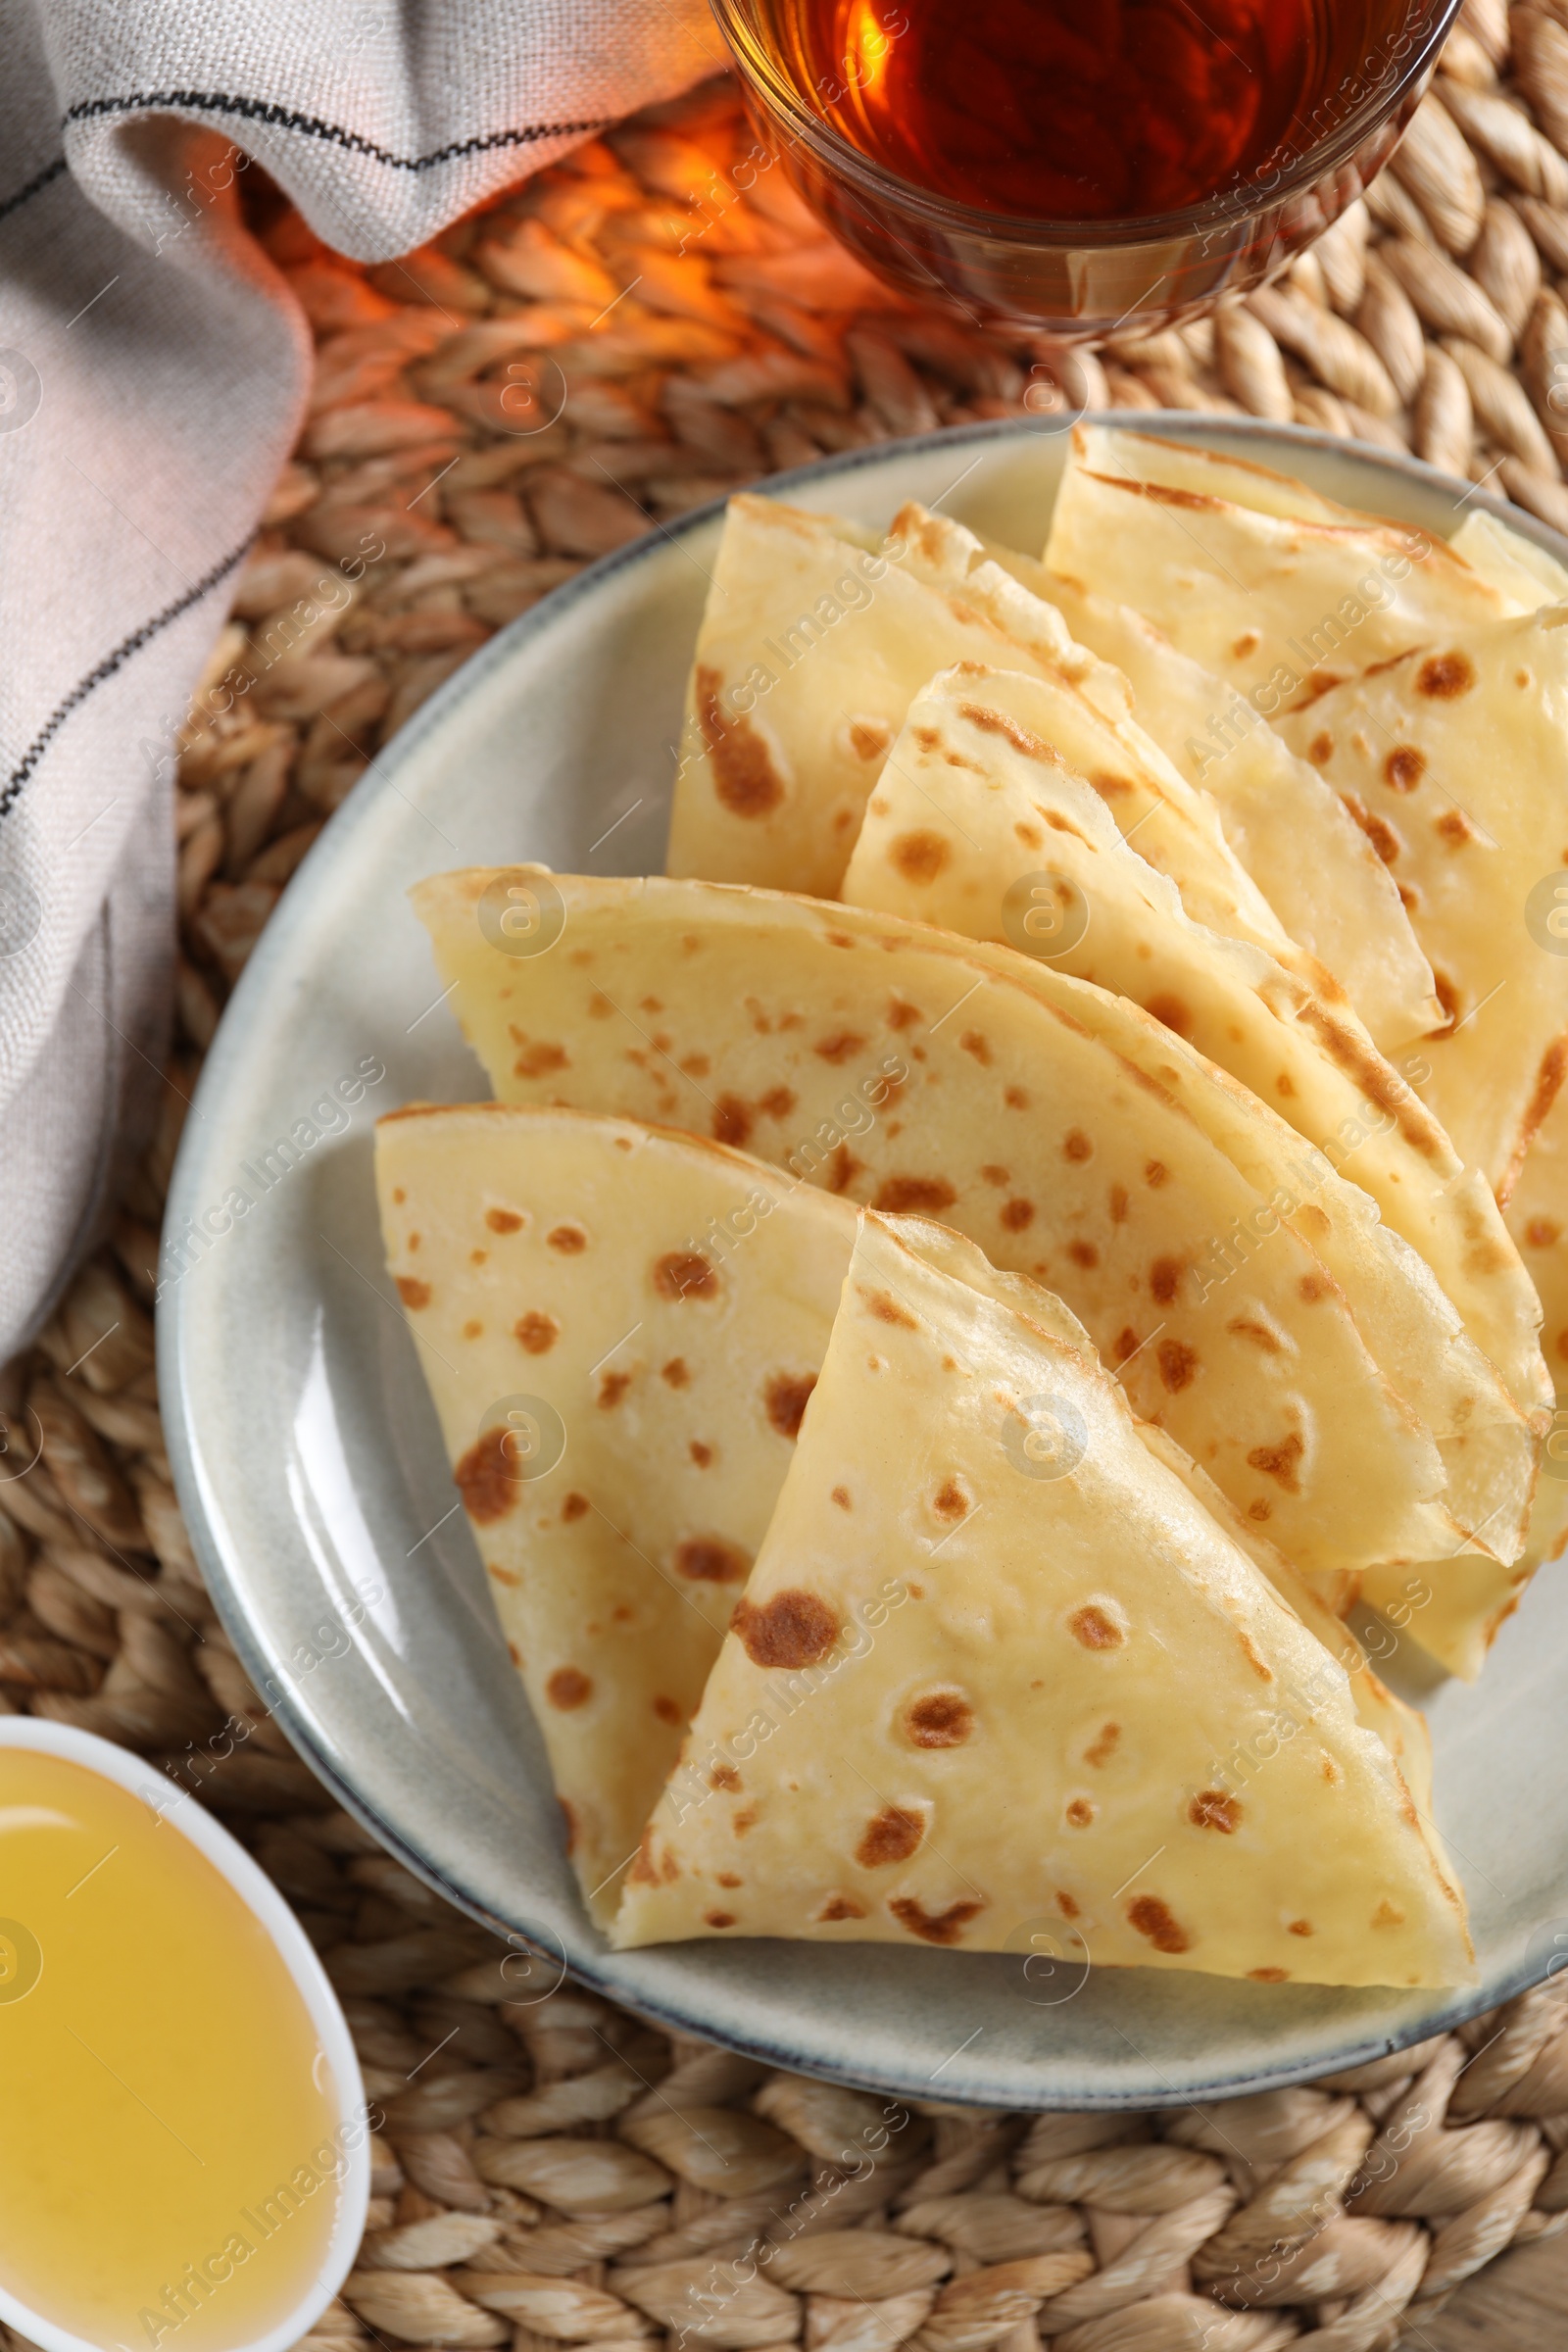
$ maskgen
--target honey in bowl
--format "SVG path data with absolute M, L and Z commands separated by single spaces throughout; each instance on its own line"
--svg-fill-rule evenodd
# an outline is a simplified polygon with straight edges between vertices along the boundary
M 0 1744 L 0 2289 L 41 2319 L 94 2346 L 208 2352 L 256 2343 L 297 2311 L 325 2267 L 348 2170 L 342 2103 L 302 1993 L 265 1925 L 191 1838 L 127 1788 L 58 1754 Z
M 860 154 L 937 197 L 1015 219 L 1076 222 L 1125 220 L 1176 212 L 1273 175 L 1337 128 L 1397 52 L 1407 0 L 765 0 L 769 45 L 800 93 Z

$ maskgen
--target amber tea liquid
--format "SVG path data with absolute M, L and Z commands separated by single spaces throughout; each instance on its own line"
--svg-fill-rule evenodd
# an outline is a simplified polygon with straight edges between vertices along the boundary
M 936 195 L 1007 217 L 1067 221 L 1119 220 L 1186 209 L 1225 190 L 1272 181 L 1346 121 L 1364 95 L 1390 83 L 1410 43 L 1400 37 L 1409 0 L 767 0 L 767 24 L 775 55 L 804 98 L 860 153 Z

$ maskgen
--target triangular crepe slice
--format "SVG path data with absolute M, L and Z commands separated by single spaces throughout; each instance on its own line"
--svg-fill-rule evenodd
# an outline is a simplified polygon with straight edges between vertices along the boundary
M 1367 828 L 1402 890 L 1416 932 L 1432 963 L 1449 1025 L 1420 1048 L 1431 1073 L 1420 1089 L 1466 1161 L 1483 1170 L 1504 1202 L 1560 1083 L 1568 1051 L 1568 937 L 1558 937 L 1568 909 L 1568 880 L 1554 881 L 1568 865 L 1568 605 L 1436 637 L 1423 649 L 1341 685 L 1281 724 L 1287 740 L 1310 760 Z
M 1108 665 L 1072 644 L 1058 612 L 994 567 L 989 596 L 958 595 L 908 567 L 897 540 L 874 552 L 857 526 L 751 496 L 731 499 L 689 684 L 686 731 L 674 789 L 667 865 L 670 874 L 835 895 L 870 790 L 912 696 L 937 668 L 970 658 L 1051 680 L 1062 703 L 1061 728 L 1073 728 L 1081 766 L 1106 794 L 1124 830 L 1138 824 L 1146 857 L 1178 883 L 1191 909 L 1215 926 L 1288 948 L 1279 920 L 1226 844 L 1216 816 L 1133 722 L 1128 686 Z
M 1226 838 L 1297 944 L 1320 960 L 1341 984 L 1373 1039 L 1390 1055 L 1430 1029 L 1441 1016 L 1430 968 L 1392 876 L 1345 805 L 1246 700 L 1177 649 L 1136 612 L 1029 564 L 1028 570 L 1056 601 L 1076 638 L 1125 672 L 1133 689 L 1141 721 L 1190 783 L 1209 793 L 1218 807 Z
M 1341 508 L 1333 521 L 1237 503 L 1234 462 L 1182 451 L 1183 487 L 1157 478 L 1170 467 L 1159 444 L 1110 428 L 1079 426 L 1057 498 L 1044 560 L 1049 567 L 1141 612 L 1177 646 L 1269 717 L 1316 685 L 1342 678 L 1453 629 L 1503 616 L 1510 603 L 1444 543 L 1418 528 Z M 1207 478 L 1212 491 L 1189 486 Z
M 1448 541 L 1451 548 L 1520 611 L 1534 611 L 1544 605 L 1568 601 L 1568 570 L 1529 538 L 1488 512 L 1474 508 Z
M 1389 873 L 1342 802 L 1243 699 L 1176 648 L 1140 614 L 1048 570 L 1042 563 L 991 543 L 910 502 L 895 518 L 892 532 L 909 548 L 906 563 L 983 604 L 998 569 L 1058 609 L 1075 641 L 1115 666 L 1132 690 L 1134 716 L 1188 783 L 1217 807 L 1225 837 L 1295 943 L 1327 967 L 1385 1051 L 1426 1031 L 1441 1017 L 1430 971 Z M 1305 974 L 1304 958 L 1283 957 Z
M 982 938 L 1022 940 L 1020 905 L 1047 868 L 1045 949 L 1054 966 L 1134 1000 L 1249 1090 L 1230 1100 L 1226 1146 L 1235 1154 L 1263 1151 L 1278 1167 L 1280 1137 L 1250 1134 L 1278 1115 L 1376 1202 L 1388 1228 L 1342 1219 L 1315 1239 L 1319 1253 L 1357 1300 L 1382 1293 L 1387 1315 L 1362 1333 L 1445 1446 L 1451 1508 L 1467 1527 L 1496 1520 L 1488 1541 L 1506 1557 L 1522 1543 L 1534 1478 L 1537 1441 L 1494 1363 L 1538 1411 L 1549 1392 L 1534 1335 L 1535 1299 L 1489 1192 L 1464 1174 L 1446 1137 L 1350 1016 L 1331 1011 L 1258 948 L 1215 936 L 1187 917 L 1174 891 L 1121 839 L 1100 800 L 1038 734 L 997 724 L 992 676 L 968 665 L 941 674 L 915 702 L 873 794 L 844 887 L 846 900 Z M 1032 680 L 1009 679 L 1011 712 L 1028 711 Z M 1332 1253 L 1344 1230 L 1351 1256 L 1341 1264 Z M 1489 1264 L 1478 1264 L 1477 1232 L 1490 1240 Z
M 878 1208 L 934 1213 L 978 1242 L 992 1259 L 1058 1289 L 1121 1374 L 1142 1416 L 1161 1419 L 1234 1499 L 1299 1564 L 1335 1567 L 1451 1550 L 1466 1534 L 1440 1498 L 1446 1479 L 1434 1438 L 1371 1355 L 1350 1301 L 1305 1238 L 1305 1223 L 1342 1213 L 1330 1182 L 1283 1223 L 1268 1200 L 1292 1180 L 1284 1167 L 1262 1193 L 1204 1133 L 1194 1104 L 1229 1120 L 1219 1076 L 1191 1054 L 1177 1093 L 1155 1071 L 1181 1056 L 1180 1043 L 1138 1007 L 1012 953 L 846 906 L 704 883 L 551 876 L 565 929 L 550 952 L 514 957 L 491 947 L 476 917 L 493 874 L 479 869 L 430 878 L 412 892 L 466 1032 L 503 1100 L 556 1102 L 667 1123 L 691 1123 Z M 1228 1236 L 1250 1218 L 1265 1238 L 1231 1280 L 1218 1281 Z M 539 869 L 514 869 L 538 889 Z
M 685 1754 L 654 1814 L 612 1935 L 620 1947 L 715 1934 L 878 1941 L 971 1951 L 1021 1950 L 1048 1922 L 1088 1966 L 1152 1965 L 1260 1980 L 1419 1985 L 1474 1981 L 1461 1896 L 1387 1748 L 1357 1721 L 1345 1672 L 1139 1434 L 1121 1395 L 1052 1302 L 1020 1283 L 1013 1303 L 980 1294 L 870 1217 L 863 1224 L 810 1413 L 744 1599 L 709 1683 Z
M 602 1921 L 618 1900 L 618 1880 L 692 1714 L 765 1527 L 823 1351 L 856 1230 L 850 1206 L 710 1143 L 574 1112 L 482 1104 L 409 1107 L 378 1121 L 376 1162 L 384 1241 L 505 1633 L 545 1740 L 584 1898 Z

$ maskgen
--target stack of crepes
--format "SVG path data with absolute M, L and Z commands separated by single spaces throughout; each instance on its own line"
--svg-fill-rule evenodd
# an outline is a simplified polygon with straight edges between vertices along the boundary
M 506 1634 L 544 1735 L 585 1900 L 614 1943 L 755 1935 L 1026 1951 L 1046 1920 L 1090 1960 L 1327 1984 L 1457 1984 L 1473 1976 L 1462 1896 L 1434 1830 L 1425 1723 L 1371 1673 L 1347 1612 L 1467 1678 L 1564 1528 L 1538 1286 L 1554 1368 L 1568 1373 L 1568 1204 L 1555 1200 L 1568 953 L 1568 577 L 1531 543 L 1478 513 L 1446 544 L 1238 461 L 1097 427 L 1080 430 L 1038 562 L 911 505 L 880 536 L 757 497 L 732 502 L 696 653 L 665 878 L 572 878 L 530 866 L 439 875 L 413 895 L 496 1102 L 396 1112 L 377 1140 L 383 1234 Z

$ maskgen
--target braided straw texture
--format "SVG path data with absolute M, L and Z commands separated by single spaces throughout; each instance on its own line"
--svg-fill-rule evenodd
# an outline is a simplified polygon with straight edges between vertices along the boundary
M 674 2344 L 922 2352 L 1267 2352 L 1286 2341 L 1340 2352 L 1409 2342 L 1456 2286 L 1501 2252 L 1568 2222 L 1568 1979 L 1526 1994 L 1469 2029 L 1321 2085 L 1154 2116 L 1027 2118 L 886 2105 L 663 2035 L 569 1984 L 528 2004 L 497 1973 L 497 1949 L 332 1806 L 252 1691 L 203 1592 L 172 1489 L 156 1401 L 150 1316 L 162 1202 L 187 1100 L 223 1002 L 296 864 L 376 750 L 474 647 L 587 562 L 696 505 L 826 452 L 1020 411 L 1043 349 L 900 303 L 822 236 L 773 173 L 741 197 L 727 172 L 748 136 L 722 81 L 625 125 L 400 262 L 365 270 L 330 256 L 271 192 L 251 186 L 254 220 L 311 315 L 320 348 L 312 410 L 182 736 L 176 796 L 182 956 L 162 1124 L 114 1230 L 31 1355 L 0 1373 L 0 1412 L 43 1433 L 38 1466 L 0 1486 L 0 1707 L 84 1726 L 153 1756 L 228 1819 L 295 1905 L 346 2002 L 380 2129 L 369 2230 L 345 2293 L 307 2342 L 317 2352 L 384 2342 L 456 2347 Z M 1568 528 L 1568 416 L 1551 404 L 1568 364 L 1568 0 L 1527 9 L 1467 0 L 1438 79 L 1384 179 L 1279 283 L 1200 323 L 1084 360 L 1090 405 L 1251 413 L 1413 450 Z

